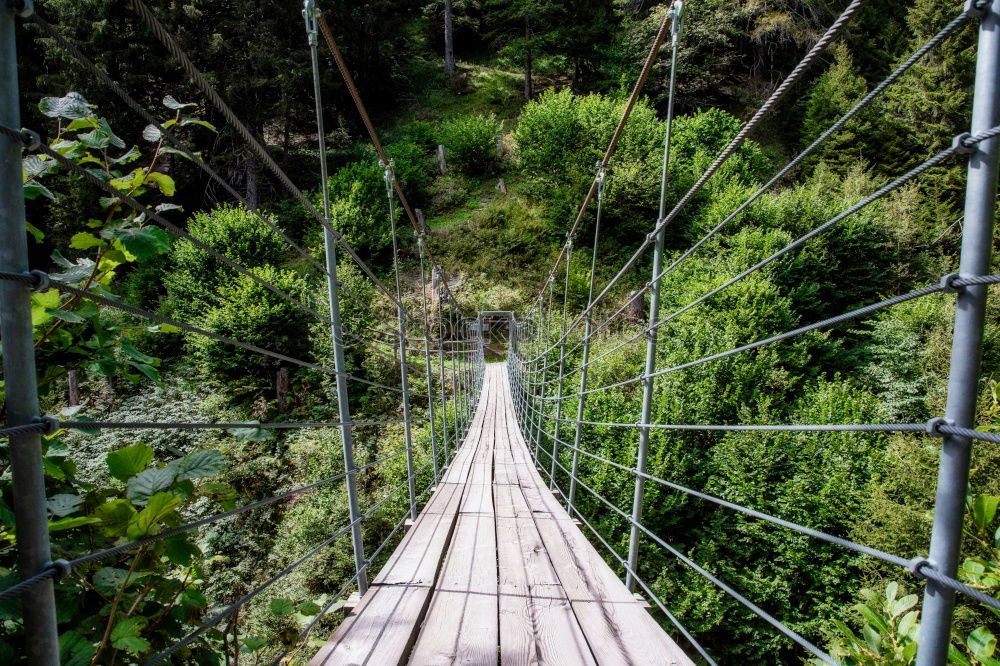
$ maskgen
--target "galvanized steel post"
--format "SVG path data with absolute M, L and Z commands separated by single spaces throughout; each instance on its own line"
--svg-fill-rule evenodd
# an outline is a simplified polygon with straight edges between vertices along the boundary
M 451 449 L 448 443 L 448 424 L 446 378 L 446 372 L 444 358 L 444 324 L 443 293 L 440 285 L 437 290 L 439 319 L 438 324 L 439 368 L 442 411 L 442 439 L 444 447 L 444 464 L 446 468 L 450 463 Z M 443 272 L 439 272 L 441 281 L 444 280 Z M 457 430 L 455 436 L 457 448 Z
M 662 269 L 665 234 L 665 229 L 661 229 L 655 236 L 652 272 L 652 289 L 650 299 L 643 393 L 640 420 L 639 440 L 637 454 L 636 473 L 628 554 L 628 571 L 626 575 L 626 585 L 630 591 L 634 591 L 636 581 L 631 572 L 637 572 L 640 535 L 639 525 L 642 517 L 645 479 L 642 475 L 646 470 L 650 432 L 648 427 L 650 423 L 654 390 L 654 378 L 650 376 L 655 372 L 656 362 L 657 332 L 656 324 L 659 317 L 660 293 L 660 273 Z M 682 28 L 682 0 L 675 0 L 671 7 L 672 18 L 671 37 L 671 61 L 661 179 L 658 220 L 662 220 L 665 214 L 666 194 L 671 134 L 678 41 Z
M 12 496 L 17 536 L 18 564 L 22 579 L 38 574 L 50 565 L 51 554 L 40 433 L 10 434 L 8 445 L 13 486 Z M 30 288 L 19 282 L 0 280 L 0 336 L 3 346 L 3 368 L 6 385 L 6 426 L 11 427 L 37 422 L 39 414 L 33 335 Z M 22 180 L 22 144 L 15 139 L 0 135 L 0 270 L 25 274 L 29 269 Z M 59 666 L 59 650 L 53 580 L 48 578 L 24 590 L 21 601 L 24 623 L 26 655 L 30 663 L 45 666 Z M 21 128 L 15 34 L 17 13 L 31 12 L 30 3 L 21 9 L 5 2 L 0 15 L 0 123 L 15 130 Z
M 566 264 L 564 284 L 563 312 L 559 353 L 559 365 L 553 439 L 551 453 L 549 481 L 549 490 L 555 490 L 555 474 L 562 414 L 565 371 L 566 343 L 568 311 L 568 289 L 573 243 L 573 236 L 568 236 L 566 242 Z
M 585 329 L 581 365 L 580 392 L 578 401 L 569 489 L 566 500 L 567 510 L 572 516 L 578 473 L 579 453 L 582 443 L 582 429 L 586 399 L 588 368 L 592 328 L 592 311 L 596 265 L 596 260 L 598 249 L 606 170 L 603 162 L 598 162 L 597 187 L 597 207 L 589 282 L 589 293 L 585 318 Z
M 319 78 L 317 9 L 313 0 L 305 0 L 303 14 L 305 19 L 311 54 L 316 112 L 322 190 L 324 210 L 324 243 L 330 313 L 336 389 L 342 443 L 353 551 L 359 593 L 364 596 L 368 586 L 367 570 L 361 526 L 362 517 L 359 506 L 357 488 L 357 469 L 354 458 L 353 445 L 353 433 L 346 375 L 346 363 L 343 351 L 343 337 L 339 299 L 339 282 L 337 278 L 336 237 L 330 227 L 330 207 L 320 78 Z
M 406 321 L 406 312 L 402 303 L 399 269 L 397 229 L 395 219 L 394 190 L 393 183 L 395 179 L 391 163 L 381 162 L 389 206 L 389 214 L 392 238 L 393 260 L 397 314 L 402 398 L 403 402 L 405 444 L 410 515 L 412 521 L 417 519 L 416 503 L 415 472 L 414 466 L 412 434 L 412 421 L 410 407 L 408 377 Z
M 967 286 L 958 291 L 945 418 L 951 424 L 966 428 L 974 428 L 978 393 L 987 290 L 987 286 Z M 943 437 L 928 566 L 947 576 L 955 577 L 959 558 L 972 444 L 970 439 L 954 435 Z M 965 278 L 988 274 L 990 267 L 996 197 L 999 138 L 993 138 L 977 144 L 969 156 L 959 276 Z M 984 5 L 979 34 L 973 105 L 970 132 L 974 134 L 1000 125 L 1000 0 L 991 0 Z M 954 603 L 954 591 L 928 579 L 925 590 L 917 662 L 918 666 L 938 666 L 947 660 Z
M 430 435 L 432 454 L 432 462 L 434 483 L 437 483 L 439 476 L 439 468 L 434 403 L 433 377 L 431 360 L 425 276 L 425 234 L 421 231 L 418 236 L 418 244 L 420 260 L 420 279 L 422 303 L 424 349 L 430 431 Z

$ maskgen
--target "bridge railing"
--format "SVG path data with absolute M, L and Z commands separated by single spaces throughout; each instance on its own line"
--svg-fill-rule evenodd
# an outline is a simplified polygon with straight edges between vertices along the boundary
M 129 0 L 129 7 L 243 142 L 323 231 L 325 254 L 319 260 L 261 213 L 203 157 L 160 122 L 118 82 L 36 11 L 30 0 L 5 4 L 0 16 L 0 233 L 0 311 L 7 422 L 0 435 L 8 441 L 15 500 L 19 583 L 0 592 L 0 600 L 21 597 L 26 655 L 32 665 L 59 665 L 59 640 L 55 598 L 57 585 L 71 573 L 98 562 L 129 555 L 150 544 L 342 482 L 345 487 L 349 522 L 260 584 L 211 615 L 195 630 L 144 662 L 163 663 L 331 544 L 350 535 L 355 570 L 297 638 L 296 645 L 354 588 L 363 595 L 368 585 L 368 572 L 417 513 L 418 504 L 427 497 L 469 427 L 481 386 L 484 362 L 481 329 L 471 325 L 448 286 L 446 273 L 431 256 L 426 241 L 330 32 L 313 1 L 306 1 L 303 14 L 313 71 L 322 205 L 320 211 L 275 161 L 263 143 L 232 110 L 143 0 Z M 288 364 L 318 371 L 335 379 L 338 420 L 329 422 L 217 423 L 106 422 L 81 419 L 63 421 L 39 412 L 30 294 L 51 288 L 66 296 L 212 340 Z M 335 429 L 341 434 L 344 471 L 229 510 L 71 559 L 54 558 L 49 538 L 42 451 L 43 439 L 67 429 L 104 430 L 207 429 L 242 430 Z M 22 185 L 22 154 L 37 154 L 81 178 L 94 189 L 241 274 L 329 328 L 333 351 L 333 367 L 220 334 L 200 325 L 137 307 L 91 284 L 58 279 L 29 265 Z M 145 205 L 80 166 L 41 140 L 39 133 L 21 127 L 15 35 L 17 19 L 32 23 L 58 50 L 74 59 L 96 84 L 104 87 L 153 127 L 166 144 L 198 166 L 208 179 L 241 204 L 261 224 L 282 237 L 289 249 L 327 279 L 327 311 L 311 307 L 169 220 L 169 213 Z M 382 161 L 392 236 L 394 287 L 388 287 L 331 222 L 318 48 L 320 31 L 340 69 Z M 341 318 L 341 299 L 355 299 L 364 310 L 376 311 L 338 279 L 341 252 L 396 311 L 395 321 L 375 315 L 379 324 L 351 327 Z M 415 312 L 404 307 L 399 268 L 400 236 L 396 227 L 395 206 L 399 201 L 414 227 L 420 261 L 421 297 Z M 360 466 L 355 460 L 354 439 L 357 427 L 403 426 L 403 447 Z M 362 509 L 358 475 L 405 455 L 407 478 L 369 506 Z M 403 419 L 354 420 L 351 409 L 352 386 L 396 396 Z M 343 350 L 356 345 L 399 365 L 399 386 L 372 379 L 348 364 Z M 365 521 L 405 493 L 408 508 L 370 550 L 362 532 Z M 427 393 L 416 393 L 408 386 L 412 372 L 423 374 Z M 408 351 L 423 356 L 422 369 L 408 360 Z M 428 416 L 417 419 L 411 410 L 413 400 Z M 435 318 L 427 292 L 437 302 L 436 331 L 432 330 Z M 430 460 L 416 469 L 417 451 Z
M 645 488 L 652 483 L 703 501 L 880 560 L 925 583 L 917 661 L 922 666 L 940 665 L 947 659 L 955 592 L 1000 611 L 1000 601 L 956 579 L 972 443 L 1000 443 L 1000 435 L 974 429 L 987 288 L 1000 280 L 1000 276 L 989 273 L 996 191 L 1000 102 L 997 74 L 1000 58 L 1000 4 L 995 0 L 971 0 L 938 32 L 776 174 L 687 250 L 671 258 L 664 253 L 664 232 L 724 164 L 842 30 L 863 4 L 856 0 L 849 5 L 692 186 L 669 210 L 666 200 L 677 42 L 682 28 L 681 4 L 675 1 L 649 53 L 652 59 L 663 40 L 668 20 L 672 25 L 672 57 L 659 213 L 646 238 L 603 288 L 595 289 L 595 272 L 601 228 L 602 202 L 609 161 L 632 106 L 627 106 L 559 255 L 526 317 L 512 321 L 509 365 L 518 419 L 539 468 L 549 477 L 551 489 L 563 493 L 569 513 L 582 522 L 624 572 L 628 587 L 639 586 L 708 663 L 715 663 L 709 651 L 699 644 L 640 574 L 640 543 L 646 542 L 672 555 L 814 656 L 829 664 L 837 663 L 829 654 L 709 570 L 711 563 L 698 563 L 643 521 Z M 934 294 L 947 294 L 957 302 L 946 413 L 926 423 L 773 424 L 655 423 L 652 418 L 656 379 L 871 315 L 885 309 Z M 647 470 L 650 434 L 657 431 L 917 432 L 942 442 L 930 551 L 923 557 L 907 559 L 650 474 Z M 803 246 L 816 237 L 938 165 L 957 160 L 968 160 L 961 256 L 958 271 L 933 284 L 767 338 L 666 368 L 657 368 L 657 334 L 664 325 Z M 660 312 L 661 281 L 731 223 L 918 62 L 965 25 L 978 23 L 979 32 L 973 109 L 968 132 L 956 137 L 950 146 L 733 277 L 666 315 Z M 596 195 L 587 305 L 578 313 L 569 313 L 570 264 L 581 221 Z M 584 418 L 588 396 L 630 386 L 642 389 L 637 421 L 626 423 Z M 597 387 L 588 384 L 588 369 L 643 339 L 646 344 L 644 370 L 638 375 Z M 635 463 L 630 466 L 588 450 L 582 445 L 584 428 L 634 429 L 637 443 Z M 580 456 L 632 478 L 634 488 L 632 507 L 620 508 L 581 478 Z M 648 294 L 648 323 L 591 359 L 591 343 Z M 627 553 L 620 553 L 581 511 L 577 495 L 586 492 L 603 512 L 624 520 L 629 530 Z M 610 309 L 610 295 L 652 250 L 651 279 L 602 321 L 594 321 L 597 312 Z M 638 95 L 650 60 L 632 93 Z

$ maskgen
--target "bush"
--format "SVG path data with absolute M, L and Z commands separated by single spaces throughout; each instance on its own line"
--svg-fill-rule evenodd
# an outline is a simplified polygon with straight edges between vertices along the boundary
M 309 324 L 314 320 L 308 313 L 246 276 L 242 275 L 218 290 L 219 304 L 204 315 L 204 326 L 212 332 L 300 359 L 309 351 Z M 199 335 L 191 335 L 197 369 L 204 377 L 224 381 L 231 392 L 236 386 L 255 388 L 271 385 L 280 362 L 272 357 L 234 347 L 229 344 Z M 302 299 L 304 292 L 302 277 L 290 270 L 264 266 L 251 270 L 254 275 L 297 299 Z
M 286 245 L 280 236 L 263 223 L 259 215 L 241 206 L 221 205 L 209 212 L 201 212 L 194 215 L 189 222 L 188 231 L 193 237 L 211 247 L 234 262 L 246 268 L 281 264 L 286 258 Z M 217 305 L 217 289 L 239 277 L 240 273 L 185 239 L 180 239 L 175 243 L 173 255 L 175 269 L 166 276 L 168 292 L 177 311 L 187 317 L 199 317 L 205 310 Z
M 495 116 L 491 115 L 470 115 L 460 116 L 443 123 L 439 129 L 440 141 L 447 148 L 447 159 L 449 166 L 467 174 L 480 174 L 493 172 L 498 163 L 496 143 L 501 127 Z

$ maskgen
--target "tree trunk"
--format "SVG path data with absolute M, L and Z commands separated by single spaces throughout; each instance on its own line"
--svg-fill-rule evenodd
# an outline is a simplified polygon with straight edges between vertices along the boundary
M 578 90 L 581 82 L 582 76 L 582 70 L 580 61 L 577 57 L 574 61 L 574 66 L 572 78 L 571 83 L 571 90 L 576 91 Z
M 287 410 L 287 400 L 290 384 L 290 375 L 288 367 L 279 367 L 276 379 L 276 394 L 279 413 L 285 413 Z
M 444 69 L 446 74 L 450 75 L 454 75 L 456 70 L 454 51 L 454 36 L 453 13 L 452 0 L 445 0 L 444 11 Z
M 76 406 L 80 404 L 80 392 L 78 371 L 74 369 L 68 371 L 67 380 L 68 378 L 68 406 Z
M 524 95 L 526 100 L 531 100 L 533 95 L 532 76 L 532 52 L 530 44 L 531 31 L 530 28 L 530 20 L 526 15 L 525 20 L 525 38 L 526 42 L 525 49 Z

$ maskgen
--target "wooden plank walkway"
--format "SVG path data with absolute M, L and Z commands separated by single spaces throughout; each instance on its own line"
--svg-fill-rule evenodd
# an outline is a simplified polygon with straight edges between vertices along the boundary
M 614 574 L 549 490 L 533 465 L 515 418 L 505 364 L 491 364 L 486 367 L 482 397 L 467 436 L 429 501 L 356 608 L 309 664 L 315 666 L 367 664 L 373 666 L 408 664 L 434 666 L 446 664 L 505 665 L 560 664 L 689 666 L 693 664 Z

